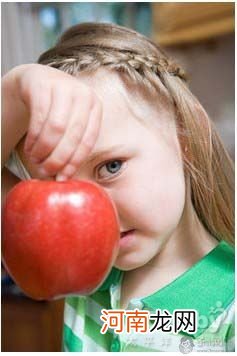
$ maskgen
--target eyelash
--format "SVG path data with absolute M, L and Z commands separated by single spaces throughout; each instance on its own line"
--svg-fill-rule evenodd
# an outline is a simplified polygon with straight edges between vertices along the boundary
M 105 181 L 110 180 L 118 176 L 124 168 L 125 164 L 125 160 L 123 159 L 112 159 L 107 161 L 106 161 L 101 164 L 95 168 L 95 175 L 97 180 Z M 99 171 L 104 167 L 110 163 L 114 163 L 112 162 L 121 162 L 121 166 L 117 172 L 116 173 L 112 173 L 108 172 L 108 174 L 111 176 L 104 178 L 99 178 Z

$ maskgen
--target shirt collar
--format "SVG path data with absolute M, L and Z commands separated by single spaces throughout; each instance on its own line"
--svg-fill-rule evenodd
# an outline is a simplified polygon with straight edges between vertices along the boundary
M 226 308 L 230 304 L 234 297 L 234 248 L 226 242 L 222 240 L 218 245 L 196 263 L 189 269 L 169 284 L 151 295 L 141 299 L 145 307 L 152 310 L 160 309 L 162 310 L 167 309 L 171 314 L 176 309 L 195 309 L 198 313 L 198 318 L 206 318 L 205 328 L 198 325 L 196 334 L 186 334 L 192 337 L 196 338 L 204 332 L 210 325 Z M 221 308 L 216 306 L 220 306 L 221 302 Z

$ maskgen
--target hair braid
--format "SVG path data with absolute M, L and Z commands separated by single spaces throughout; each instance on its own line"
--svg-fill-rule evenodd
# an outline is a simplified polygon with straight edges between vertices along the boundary
M 73 55 L 68 58 L 58 56 L 58 57 L 53 60 L 45 61 L 44 64 L 67 71 L 70 74 L 74 74 L 76 71 L 89 70 L 93 68 L 96 69 L 100 66 L 107 66 L 112 68 L 116 68 L 120 67 L 127 66 L 141 74 L 145 74 L 144 73 L 147 69 L 158 75 L 166 72 L 183 80 L 187 80 L 186 75 L 182 68 L 175 63 L 163 57 L 159 58 L 153 55 L 144 55 L 128 52 L 109 51 L 98 49 L 94 52 L 88 53 L 88 51 L 83 51 L 82 48 L 77 55 Z

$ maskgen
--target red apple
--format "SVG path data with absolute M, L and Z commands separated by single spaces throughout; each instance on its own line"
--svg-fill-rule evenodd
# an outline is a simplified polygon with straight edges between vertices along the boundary
M 39 300 L 47 300 L 73 294 L 87 295 L 93 292 L 103 283 L 110 271 L 117 255 L 120 236 L 117 213 L 113 204 L 106 192 L 97 184 L 85 181 L 68 180 L 64 182 L 33 180 L 20 182 L 8 193 L 3 210 L 3 238 L 2 243 L 3 263 L 9 273 L 24 292 L 32 298 Z

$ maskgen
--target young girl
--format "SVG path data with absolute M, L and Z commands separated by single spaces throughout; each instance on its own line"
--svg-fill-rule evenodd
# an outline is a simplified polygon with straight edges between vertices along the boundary
M 70 296 L 65 299 L 63 351 L 178 351 L 190 344 L 193 351 L 233 351 L 234 347 L 234 212 L 234 183 L 233 164 L 207 114 L 188 88 L 183 70 L 177 65 L 153 42 L 132 30 L 111 24 L 86 23 L 75 26 L 65 32 L 54 47 L 41 55 L 37 64 L 22 65 L 13 69 L 3 77 L 3 101 L 2 125 L 3 141 L 3 165 L 7 162 L 10 155 L 18 168 L 18 176 L 22 179 L 36 178 L 43 179 L 85 179 L 97 182 L 108 192 L 118 211 L 121 235 L 119 252 L 112 271 L 99 290 L 89 296 Z M 128 331 L 124 318 L 123 332 L 118 332 L 113 324 L 109 325 L 106 332 L 100 332 L 110 311 L 148 311 L 154 315 L 159 310 L 163 318 L 170 317 L 162 327 L 160 319 L 154 331 L 154 321 L 149 320 L 150 329 L 146 332 Z M 176 310 L 195 310 L 198 316 L 196 328 L 191 332 L 187 325 L 187 317 L 179 332 L 169 329 L 167 324 Z M 5 167 L 3 173 L 3 186 L 6 192 L 19 180 Z M 173 318 L 169 325 L 175 325 Z

